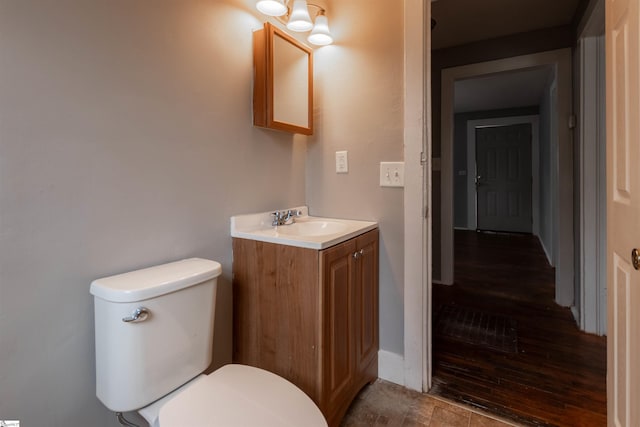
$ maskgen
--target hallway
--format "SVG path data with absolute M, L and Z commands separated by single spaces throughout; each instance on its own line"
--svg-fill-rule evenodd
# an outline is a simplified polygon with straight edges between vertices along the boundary
M 569 309 L 560 307 L 554 303 L 554 270 L 549 265 L 538 240 L 535 236 L 479 233 L 472 231 L 455 231 L 455 282 L 453 286 L 433 285 L 434 337 L 433 387 L 431 393 L 505 417 L 526 425 L 561 426 L 606 426 L 606 338 L 579 332 Z M 495 334 L 504 336 L 482 336 L 474 343 L 473 324 L 456 325 L 446 315 L 451 312 L 467 312 L 467 319 L 481 317 L 483 332 L 490 331 L 492 326 L 500 325 Z

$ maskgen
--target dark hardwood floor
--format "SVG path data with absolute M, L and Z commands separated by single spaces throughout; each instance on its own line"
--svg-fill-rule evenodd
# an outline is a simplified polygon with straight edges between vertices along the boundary
M 505 417 L 525 425 L 562 426 L 606 426 L 606 338 L 579 332 L 569 309 L 560 307 L 554 303 L 554 271 L 549 265 L 537 238 L 529 235 L 516 235 L 477 233 L 473 231 L 455 231 L 455 282 L 453 286 L 433 285 L 434 313 L 441 307 L 450 304 L 513 318 L 517 326 L 517 353 L 500 352 L 478 345 L 467 344 L 440 337 L 434 337 L 433 387 L 431 393 Z

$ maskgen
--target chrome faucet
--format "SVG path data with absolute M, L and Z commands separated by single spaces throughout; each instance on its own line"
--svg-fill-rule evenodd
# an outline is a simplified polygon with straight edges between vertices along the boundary
M 302 210 L 288 210 L 286 211 L 277 211 L 270 214 L 274 217 L 272 222 L 272 226 L 289 225 L 294 222 L 294 217 L 298 217 L 302 215 Z

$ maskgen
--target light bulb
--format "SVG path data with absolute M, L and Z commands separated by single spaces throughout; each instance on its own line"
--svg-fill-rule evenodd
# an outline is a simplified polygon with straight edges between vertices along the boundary
M 321 46 L 328 45 L 333 43 L 333 38 L 329 30 L 327 17 L 321 12 L 316 18 L 315 25 L 312 31 L 307 39 L 312 44 Z
M 290 18 L 287 24 L 287 28 L 292 31 L 301 32 L 308 31 L 313 28 L 313 22 L 312 22 L 309 14 L 306 0 L 295 0 L 293 6 Z
M 283 0 L 259 0 L 256 4 L 256 8 L 262 13 L 269 16 L 282 16 L 286 14 L 288 10 Z

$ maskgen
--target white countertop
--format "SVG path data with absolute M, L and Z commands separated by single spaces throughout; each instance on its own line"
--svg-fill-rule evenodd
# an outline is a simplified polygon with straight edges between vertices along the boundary
M 308 215 L 308 206 L 290 208 L 290 210 L 300 210 L 302 215 L 294 219 L 294 225 L 271 226 L 272 220 L 271 212 L 267 212 L 245 215 L 239 215 L 231 217 L 231 236 L 234 237 L 299 247 L 321 250 L 343 242 L 371 230 L 376 229 L 378 225 L 377 222 L 345 219 L 314 217 Z M 308 223 L 315 223 L 311 234 L 304 234 Z

